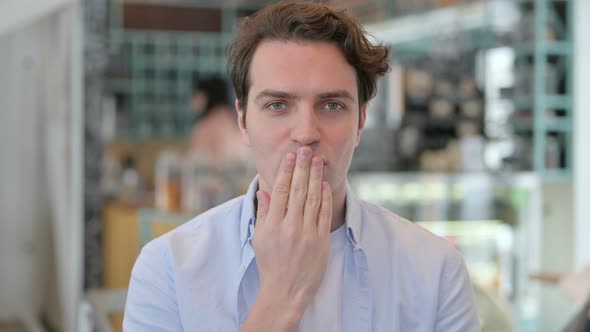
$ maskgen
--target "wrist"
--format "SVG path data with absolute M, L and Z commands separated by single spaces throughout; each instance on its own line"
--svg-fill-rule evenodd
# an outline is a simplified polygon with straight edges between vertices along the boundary
M 247 331 L 297 331 L 304 312 L 307 305 L 304 301 L 284 296 L 279 292 L 262 288 L 248 317 L 241 330 L 242 332 Z
M 263 287 L 260 292 L 258 298 L 262 303 L 266 303 L 271 312 L 277 316 L 283 322 L 287 324 L 295 324 L 298 326 L 307 305 L 306 301 L 296 296 L 289 296 L 278 290 Z

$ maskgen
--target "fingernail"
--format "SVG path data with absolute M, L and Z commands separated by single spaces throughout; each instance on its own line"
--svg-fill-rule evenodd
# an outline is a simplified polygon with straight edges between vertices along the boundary
M 322 162 L 321 158 L 317 157 L 313 157 L 312 162 L 312 166 L 316 168 L 321 168 L 322 166 Z
M 296 160 L 295 154 L 291 153 L 288 153 L 286 159 L 288 165 L 293 165 L 295 162 L 295 158 Z
M 306 148 L 300 148 L 298 151 L 298 155 L 305 158 L 310 156 L 311 154 L 311 153 L 310 149 Z

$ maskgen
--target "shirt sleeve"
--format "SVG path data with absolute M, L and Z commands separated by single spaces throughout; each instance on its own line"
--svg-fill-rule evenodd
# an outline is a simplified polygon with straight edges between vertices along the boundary
M 149 243 L 143 248 L 133 268 L 127 296 L 123 325 L 123 330 L 127 332 L 144 331 L 149 332 L 154 331 L 163 332 L 182 331 L 176 298 L 173 274 L 167 257 L 167 253 L 157 240 Z
M 478 315 L 471 282 L 462 256 L 454 249 L 447 254 L 446 261 L 441 276 L 437 313 L 434 331 L 439 332 L 474 332 L 481 331 L 480 321 Z

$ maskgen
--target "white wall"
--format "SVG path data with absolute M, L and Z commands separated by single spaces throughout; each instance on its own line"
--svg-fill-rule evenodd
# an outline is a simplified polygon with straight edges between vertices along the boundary
M 0 36 L 27 26 L 27 25 L 55 12 L 60 8 L 72 2 L 72 0 L 40 0 L 32 1 L 10 0 L 0 0 Z
M 38 313 L 43 303 L 45 294 L 45 281 L 49 260 L 49 242 L 51 238 L 50 217 L 42 139 L 44 133 L 41 108 L 41 84 L 43 35 L 48 26 L 44 21 L 18 31 L 0 36 L 0 243 L 0 319 L 14 317 L 28 311 Z
M 24 319 L 28 321 L 45 314 L 56 330 L 67 332 L 78 331 L 78 307 L 82 293 L 83 238 L 82 145 L 82 99 L 83 91 L 81 7 L 78 2 L 45 15 L 10 31 L 0 31 L 0 320 Z M 11 13 L 0 12 L 0 19 Z
M 574 0 L 574 70 L 574 139 L 574 227 L 573 231 L 574 245 L 574 266 L 579 268 L 590 263 L 590 35 L 590 0 Z
M 544 183 L 542 189 L 543 195 L 542 212 L 543 218 L 542 222 L 541 255 L 541 271 L 562 271 L 566 272 L 572 270 L 573 256 L 572 236 L 573 232 L 573 186 L 571 182 L 560 182 L 558 183 Z M 559 288 L 552 285 L 540 284 L 540 313 L 538 321 L 538 332 L 550 332 L 559 331 L 567 324 L 567 320 L 578 310 Z

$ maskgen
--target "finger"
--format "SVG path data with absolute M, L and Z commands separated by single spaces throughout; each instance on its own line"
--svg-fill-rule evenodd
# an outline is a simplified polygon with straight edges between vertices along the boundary
M 256 193 L 257 201 L 257 202 L 256 224 L 263 224 L 265 221 L 267 217 L 270 203 L 270 199 L 269 194 L 261 190 L 260 190 Z
M 276 176 L 271 195 L 272 199 L 269 205 L 269 210 L 268 214 L 272 220 L 277 220 L 277 222 L 284 218 L 289 197 L 293 172 L 296 160 L 296 156 L 295 153 L 287 153 L 282 160 L 278 170 L 277 176 Z
M 319 215 L 318 216 L 318 231 L 321 236 L 329 236 L 330 232 L 331 225 L 332 219 L 332 196 L 330 187 L 328 182 L 324 181 L 321 185 L 322 189 L 322 197 Z
M 308 185 L 310 164 L 312 155 L 311 147 L 302 147 L 298 149 L 296 162 L 292 180 L 288 203 L 288 209 L 287 213 L 295 217 L 293 220 L 299 220 L 303 215 L 303 210 L 307 194 L 307 189 Z
M 323 161 L 319 156 L 315 156 L 312 158 L 306 199 L 304 209 L 304 227 L 310 227 L 317 231 L 318 212 L 319 212 L 322 200 L 322 187 L 323 165 Z

